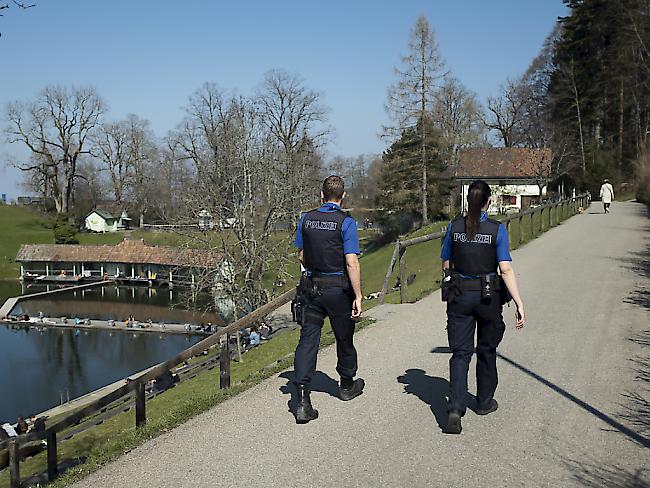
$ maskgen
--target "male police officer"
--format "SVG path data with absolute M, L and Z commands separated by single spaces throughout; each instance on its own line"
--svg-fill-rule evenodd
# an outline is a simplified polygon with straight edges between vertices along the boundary
M 364 386 L 363 379 L 354 379 L 357 371 L 357 354 L 353 342 L 355 320 L 361 316 L 361 281 L 358 257 L 360 253 L 356 221 L 341 209 L 341 202 L 345 196 L 343 180 L 338 176 L 330 176 L 323 181 L 321 197 L 323 202 L 322 206 L 303 215 L 298 226 L 295 244 L 299 251 L 299 258 L 305 269 L 302 282 L 306 291 L 300 339 L 295 352 L 295 382 L 298 393 L 298 406 L 296 412 L 296 422 L 302 424 L 318 418 L 318 412 L 312 407 L 310 399 L 310 385 L 315 372 L 321 332 L 325 316 L 329 317 L 336 341 L 338 362 L 336 369 L 340 376 L 339 399 L 346 401 L 351 400 L 362 393 Z

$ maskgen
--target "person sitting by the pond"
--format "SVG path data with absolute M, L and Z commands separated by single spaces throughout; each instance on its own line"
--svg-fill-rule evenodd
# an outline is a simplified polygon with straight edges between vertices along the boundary
M 129 315 L 129 316 L 125 322 L 125 324 L 127 328 L 131 328 L 134 327 L 135 323 L 135 319 L 133 315 Z
M 249 340 L 250 345 L 254 347 L 255 346 L 259 345 L 261 340 L 261 336 L 257 329 L 257 327 L 252 328 L 252 329 L 250 333 Z
M 19 435 L 27 433 L 29 429 L 29 427 L 23 416 L 19 416 L 17 424 L 16 429 Z
M 30 423 L 30 432 L 40 432 L 45 431 L 46 426 L 45 425 L 45 421 L 44 417 L 40 417 L 36 418 L 33 414 L 29 420 L 30 420 L 29 425 Z
M 111 327 L 115 327 L 115 320 L 111 319 L 109 319 L 108 322 L 108 326 Z
M 240 333 L 242 340 L 245 343 L 243 344 L 247 344 L 249 343 L 251 330 L 250 328 L 242 328 L 240 331 Z
M 21 315 L 20 314 L 19 319 L 20 321 L 29 322 L 30 320 L 29 314 L 25 313 Z
M 156 392 L 161 392 L 166 390 L 170 388 L 174 383 L 174 379 L 171 371 L 169 370 L 158 376 L 154 381 L 153 390 Z
M 266 322 L 262 321 L 262 322 L 259 329 L 260 335 L 262 340 L 269 340 L 272 332 L 272 329 Z
M 209 323 L 205 326 L 205 332 L 212 333 L 212 329 L 213 327 L 211 322 L 207 322 Z
M 61 269 L 59 276 L 65 277 L 66 275 L 66 271 L 65 269 Z

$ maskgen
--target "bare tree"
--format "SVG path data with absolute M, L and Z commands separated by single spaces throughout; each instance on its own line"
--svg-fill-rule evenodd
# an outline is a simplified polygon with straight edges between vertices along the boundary
M 440 80 L 445 76 L 444 62 L 439 52 L 434 32 L 425 16 L 420 15 L 410 33 L 408 45 L 408 54 L 402 57 L 402 66 L 394 69 L 398 80 L 389 88 L 386 106 L 387 113 L 393 122 L 392 126 L 384 127 L 384 135 L 394 139 L 402 134 L 407 128 L 420 127 L 421 154 L 420 165 L 422 180 L 421 194 L 423 223 L 428 222 L 428 204 L 427 200 L 428 188 L 428 180 L 427 171 L 428 161 L 425 128 L 427 124 L 417 122 L 426 120 L 433 111 L 435 106 L 435 97 Z
M 127 128 L 125 122 L 115 122 L 101 125 L 93 138 L 92 154 L 102 163 L 104 171 L 108 172 L 113 191 L 116 204 L 122 206 L 128 183 L 128 179 L 131 172 L 131 163 L 129 159 L 129 145 Z
M 327 140 L 332 130 L 327 123 L 327 114 L 329 109 L 322 105 L 320 101 L 321 96 L 318 92 L 308 89 L 301 78 L 281 70 L 272 70 L 267 73 L 256 98 L 257 109 L 271 136 L 280 149 L 281 165 L 280 169 L 286 182 L 286 195 L 291 222 L 295 225 L 306 201 L 312 200 L 320 174 L 320 168 L 316 165 L 320 160 L 318 151 Z
M 227 96 L 213 85 L 205 85 L 190 98 L 186 119 L 173 136 L 175 156 L 192 164 L 195 176 L 184 196 L 185 222 L 196 221 L 200 212 L 204 211 L 213 217 L 215 225 L 221 232 L 192 233 L 194 245 L 224 254 L 228 265 L 203 273 L 197 283 L 197 289 L 209 289 L 215 286 L 215 276 L 220 274 L 223 290 L 237 305 L 241 312 L 255 308 L 269 300 L 269 291 L 264 285 L 263 278 L 269 273 L 274 282 L 283 275 L 288 243 L 288 234 L 274 235 L 275 227 L 287 213 L 289 201 L 285 196 L 288 191 L 283 158 L 285 151 L 277 145 L 277 136 L 270 129 L 267 121 L 254 102 L 243 97 Z
M 12 4 L 20 10 L 26 10 L 36 6 L 36 4 L 21 3 L 16 1 L 17 0 L 12 0 Z M 12 7 L 11 6 L 7 1 L 6 3 L 2 4 L 0 4 L 0 12 L 4 12 Z M 4 13 L 0 13 L 0 17 L 4 17 L 5 15 Z M 0 31 L 0 36 L 1 38 L 2 34 Z
M 479 106 L 475 94 L 466 89 L 461 82 L 452 76 L 447 75 L 442 86 L 435 94 L 435 103 L 433 116 L 434 122 L 440 130 L 442 138 L 451 151 L 451 161 L 456 164 L 459 149 L 476 144 L 480 141 L 484 131 L 479 114 Z
M 17 167 L 23 171 L 31 173 L 39 173 L 49 194 L 54 200 L 57 212 L 68 213 L 73 193 L 79 159 L 83 154 L 88 154 L 87 145 L 89 136 L 97 126 L 105 110 L 105 104 L 93 88 L 74 88 L 69 89 L 57 86 L 51 86 L 45 88 L 35 100 L 27 103 L 15 102 L 10 104 L 7 110 L 9 125 L 6 130 L 7 138 L 9 143 L 21 142 L 29 148 L 33 156 L 29 162 L 18 163 Z
M 483 124 L 490 130 L 496 130 L 505 147 L 511 147 L 519 145 L 522 142 L 521 135 L 525 112 L 525 105 L 526 99 L 522 91 L 520 84 L 509 79 L 501 88 L 501 93 L 496 97 L 488 97 L 487 102 L 487 113 L 482 116 Z

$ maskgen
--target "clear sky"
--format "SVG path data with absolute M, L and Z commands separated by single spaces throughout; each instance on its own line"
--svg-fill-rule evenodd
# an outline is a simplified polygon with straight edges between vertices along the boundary
M 324 103 L 331 108 L 330 121 L 337 133 L 328 153 L 351 156 L 384 151 L 386 145 L 376 137 L 385 120 L 384 105 L 387 87 L 393 80 L 393 69 L 406 49 L 409 31 L 420 13 L 427 16 L 437 34 L 441 53 L 453 74 L 484 101 L 506 78 L 520 75 L 540 49 L 558 16 L 567 14 L 561 0 L 240 0 L 236 1 L 162 0 L 29 0 L 38 6 L 22 11 L 13 5 L 0 20 L 0 103 L 3 128 L 6 104 L 12 100 L 33 98 L 46 84 L 94 85 L 109 105 L 108 119 L 119 119 L 132 112 L 150 120 L 156 133 L 162 137 L 182 119 L 182 107 L 191 93 L 207 80 L 246 95 L 253 92 L 267 70 L 280 67 L 304 77 L 306 85 L 322 93 Z M 23 192 L 16 186 L 20 175 L 2 163 L 8 155 L 24 155 L 24 149 L 4 143 L 4 133 L 0 137 L 0 191 L 12 198 Z

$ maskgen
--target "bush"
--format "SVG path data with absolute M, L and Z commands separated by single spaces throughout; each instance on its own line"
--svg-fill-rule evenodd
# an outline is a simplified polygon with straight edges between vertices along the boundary
M 58 214 L 54 219 L 52 226 L 54 235 L 55 243 L 58 244 L 78 244 L 79 242 L 77 238 L 77 229 L 74 223 L 68 215 L 64 214 Z

